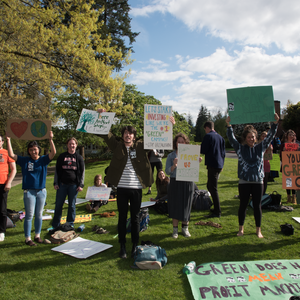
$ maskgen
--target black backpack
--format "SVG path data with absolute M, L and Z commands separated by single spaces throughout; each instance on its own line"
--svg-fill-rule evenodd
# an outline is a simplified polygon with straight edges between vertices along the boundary
M 205 190 L 195 190 L 194 193 L 193 199 L 192 208 L 196 210 L 209 210 L 212 205 L 212 202 L 209 195 L 209 192 Z
M 167 215 L 168 213 L 168 205 L 167 201 L 163 200 L 164 201 L 157 201 L 153 207 L 154 209 L 157 213 Z

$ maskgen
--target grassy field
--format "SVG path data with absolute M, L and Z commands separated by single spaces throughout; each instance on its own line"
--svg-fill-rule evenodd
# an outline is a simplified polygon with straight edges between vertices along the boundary
M 299 216 L 299 209 L 297 205 L 293 212 L 281 212 L 263 211 L 262 228 L 264 239 L 258 239 L 255 233 L 253 211 L 249 206 L 245 224 L 245 234 L 242 238 L 236 236 L 238 226 L 237 213 L 239 201 L 233 197 L 238 193 L 237 160 L 227 158 L 225 162 L 224 170 L 221 174 L 219 184 L 219 192 L 221 201 L 222 215 L 221 219 L 211 219 L 221 224 L 222 228 L 195 225 L 196 221 L 203 220 L 207 212 L 199 211 L 192 211 L 189 229 L 192 237 L 184 238 L 180 233 L 177 241 L 172 238 L 172 229 L 171 220 L 165 216 L 157 214 L 154 210 L 150 208 L 150 227 L 140 235 L 140 240 L 149 240 L 165 249 L 168 255 L 168 264 L 161 270 L 144 271 L 132 269 L 133 258 L 122 259 L 118 258 L 119 246 L 117 236 L 117 216 L 110 218 L 102 218 L 96 215 L 91 222 L 85 224 L 85 228 L 80 237 L 113 245 L 110 249 L 84 260 L 79 260 L 63 254 L 52 251 L 53 245 L 39 245 L 35 247 L 25 246 L 24 239 L 23 225 L 20 221 L 15 228 L 7 230 L 6 239 L 0 245 L 1 262 L 0 267 L 0 299 L 160 299 L 193 299 L 191 291 L 187 278 L 182 272 L 183 265 L 193 260 L 198 264 L 220 261 L 237 261 L 279 259 L 299 259 L 299 224 L 292 220 L 292 216 Z M 84 199 L 87 186 L 92 185 L 95 174 L 104 174 L 104 170 L 108 163 L 107 161 L 87 165 L 85 184 L 85 190 L 77 196 Z M 23 204 L 21 184 L 11 189 L 9 194 L 8 209 L 23 210 Z M 47 179 L 48 200 L 48 208 L 54 208 L 55 194 L 53 187 L 53 176 Z M 281 187 L 281 177 L 268 184 L 268 192 L 277 191 L 283 195 L 283 202 L 287 201 L 285 192 Z M 280 231 L 280 225 L 286 222 L 294 225 L 296 233 L 292 236 L 283 236 Z M 202 162 L 200 172 L 200 180 L 197 184 L 200 189 L 206 189 L 206 170 Z M 94 224 L 106 228 L 111 233 L 99 235 L 91 231 Z M 112 202 L 100 208 L 99 212 L 116 211 L 116 202 Z M 43 221 L 42 239 L 48 237 L 46 229 L 50 227 L 50 221 Z M 85 214 L 85 205 L 77 206 L 77 214 Z M 148 201 L 149 197 L 146 188 L 143 192 L 143 201 Z M 131 250 L 131 242 L 128 236 L 127 251 Z M 151 197 L 157 193 L 154 184 Z M 273 163 L 278 166 L 277 156 Z M 67 215 L 65 207 L 63 215 Z

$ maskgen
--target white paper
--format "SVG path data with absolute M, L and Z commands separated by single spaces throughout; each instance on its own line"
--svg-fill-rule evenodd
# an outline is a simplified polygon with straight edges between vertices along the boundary
M 144 107 L 144 149 L 156 149 L 173 150 L 173 141 L 172 132 L 173 126 L 169 119 L 172 115 L 172 106 L 150 105 L 146 104 Z
M 76 198 L 76 202 L 75 205 L 81 204 L 87 202 L 89 202 L 89 200 L 81 198 Z M 67 200 L 66 198 L 65 203 L 68 204 L 68 199 Z
M 85 259 L 93 255 L 102 252 L 114 246 L 110 245 L 85 239 L 78 237 L 74 239 L 61 245 L 51 249 L 52 251 L 61 252 L 61 253 L 69 255 L 73 257 L 81 259 Z
M 300 223 L 300 217 L 292 217 L 296 222 Z
M 85 198 L 88 200 L 93 200 L 97 201 L 102 200 L 108 200 L 110 196 L 111 188 L 100 187 L 92 186 L 93 187 L 88 187 L 87 191 L 86 196 Z
M 115 113 L 109 112 L 104 112 L 100 114 L 96 111 L 91 110 L 83 109 L 80 116 L 76 129 L 78 131 L 97 134 L 104 135 L 108 134 L 112 124 L 113 124 L 114 120 Z
M 176 180 L 179 181 L 191 181 L 198 182 L 199 180 L 199 165 L 200 149 L 200 145 L 178 144 L 178 159 L 176 175 Z
M 146 201 L 141 203 L 141 208 L 144 208 L 152 206 L 156 204 L 156 202 L 154 201 Z

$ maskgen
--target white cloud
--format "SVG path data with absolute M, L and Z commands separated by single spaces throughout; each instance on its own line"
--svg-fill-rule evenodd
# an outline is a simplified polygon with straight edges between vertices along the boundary
M 190 112 L 195 122 L 201 105 L 205 106 L 210 110 L 214 112 L 219 109 L 224 112 L 227 106 L 226 93 L 226 89 L 249 86 L 272 85 L 275 99 L 280 100 L 284 106 L 289 98 L 293 102 L 299 101 L 300 97 L 299 85 L 300 77 L 299 69 L 300 65 L 300 56 L 284 56 L 280 54 L 269 55 L 261 48 L 245 46 L 241 51 L 235 51 L 232 56 L 223 48 L 218 49 L 209 56 L 201 58 L 192 58 L 188 59 L 177 56 L 181 64 L 177 66 L 180 70 L 171 72 L 166 69 L 158 70 L 153 70 L 153 72 L 137 71 L 133 72 L 130 78 L 131 83 L 142 85 L 154 82 L 157 84 L 167 82 L 172 83 L 173 90 L 171 94 L 175 91 L 176 96 L 166 95 L 160 99 L 164 105 L 172 105 L 174 110 L 187 114 Z M 160 60 L 159 64 L 164 64 Z
M 205 30 L 213 36 L 218 37 L 230 42 L 238 41 L 244 44 L 262 46 L 267 47 L 274 43 L 278 48 L 291 53 L 300 50 L 300 36 L 298 32 L 300 25 L 300 1 L 296 0 L 254 0 L 250 1 L 244 0 L 226 0 L 212 0 L 208 1 L 204 0 L 156 0 L 150 5 L 145 6 L 141 8 L 132 8 L 131 14 L 134 16 L 145 16 L 157 12 L 164 13 L 168 12 L 185 23 L 191 30 Z

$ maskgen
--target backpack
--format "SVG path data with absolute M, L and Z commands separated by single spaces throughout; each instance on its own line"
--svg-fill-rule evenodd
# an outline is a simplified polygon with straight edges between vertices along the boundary
M 15 223 L 20 220 L 20 213 L 14 210 L 8 209 L 7 210 L 7 217 L 9 217 L 12 222 Z
M 72 231 L 68 231 L 66 232 L 59 230 L 55 232 L 55 233 L 51 235 L 50 239 L 51 243 L 56 244 L 58 244 L 66 242 L 70 240 L 79 236 L 74 230 Z
M 142 232 L 146 230 L 148 228 L 150 220 L 149 212 L 148 208 L 144 208 L 140 210 L 139 216 L 140 228 L 140 232 Z M 130 233 L 131 231 L 131 218 L 129 218 L 128 220 L 127 218 L 126 227 L 127 233 Z
M 152 269 L 150 270 L 158 269 L 162 269 L 162 268 L 167 262 L 167 255 L 165 249 L 161 248 L 160 246 L 150 245 L 141 245 L 136 247 L 136 250 L 134 258 L 134 266 L 138 267 L 140 269 Z
M 157 201 L 155 205 L 153 207 L 156 212 L 160 214 L 164 214 L 164 215 L 168 214 L 168 205 L 167 201 Z
M 261 201 L 261 208 L 268 208 L 269 205 L 272 205 L 272 199 L 270 195 L 268 194 L 266 194 L 262 196 Z M 250 205 L 253 209 L 253 201 L 251 200 L 249 204 L 249 207 Z
M 210 198 L 210 194 L 208 191 L 204 190 L 195 190 L 194 193 L 192 205 L 192 208 L 196 210 L 209 210 L 212 205 L 212 202 Z

